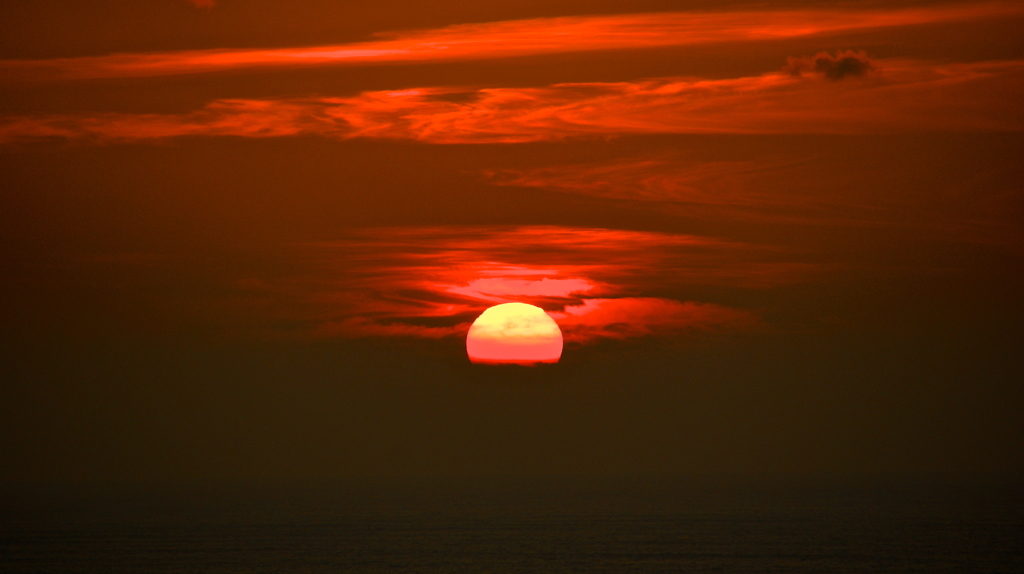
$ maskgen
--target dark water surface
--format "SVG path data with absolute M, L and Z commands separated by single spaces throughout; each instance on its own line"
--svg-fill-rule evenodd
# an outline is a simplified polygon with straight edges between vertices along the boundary
M 562 484 L 422 484 L 414 486 L 190 487 L 25 490 L 9 489 L 3 494 L 0 521 L 0 571 L 7 573 L 52 572 L 242 573 L 269 572 L 468 572 L 724 572 L 1024 572 L 1024 498 L 1016 487 L 912 486 L 889 487 L 685 486 L 666 484 Z

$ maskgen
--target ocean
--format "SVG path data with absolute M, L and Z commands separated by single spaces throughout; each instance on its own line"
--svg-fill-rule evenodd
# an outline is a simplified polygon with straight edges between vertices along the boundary
M 678 484 L 671 481 L 425 481 L 410 484 L 157 486 L 9 488 L 3 493 L 0 520 L 0 571 L 7 573 L 73 572 L 120 573 L 374 573 L 379 572 L 462 573 L 605 572 L 609 573 L 714 572 L 727 573 L 1024 572 L 1024 496 L 1013 486 L 892 485 Z

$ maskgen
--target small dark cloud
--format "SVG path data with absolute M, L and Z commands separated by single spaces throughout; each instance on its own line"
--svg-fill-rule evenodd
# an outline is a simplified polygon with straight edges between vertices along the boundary
M 801 75 L 805 73 L 819 74 L 830 80 L 839 80 L 849 77 L 858 77 L 864 75 L 874 67 L 864 51 L 847 50 L 838 52 L 834 55 L 824 52 L 819 53 L 812 57 L 789 58 L 785 70 L 794 75 Z

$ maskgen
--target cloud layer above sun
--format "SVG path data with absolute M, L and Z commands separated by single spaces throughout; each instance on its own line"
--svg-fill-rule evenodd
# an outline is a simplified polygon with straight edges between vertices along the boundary
M 189 136 L 275 137 L 313 135 L 335 138 L 404 139 L 443 144 L 478 143 L 516 143 L 631 134 L 873 134 L 939 131 L 1024 131 L 1024 112 L 1015 97 L 1024 91 L 1024 60 L 939 65 L 905 60 L 868 61 L 866 57 L 844 53 L 791 60 L 786 70 L 739 78 L 713 79 L 671 77 L 612 83 L 562 84 L 533 88 L 482 88 L 426 87 L 364 93 L 350 97 L 215 100 L 203 109 L 183 114 L 107 114 L 22 116 L 0 120 L 0 143 L 43 138 L 62 138 L 122 142 Z
M 235 284 L 241 299 L 263 302 L 257 314 L 300 327 L 296 335 L 326 337 L 400 336 L 422 338 L 463 337 L 474 319 L 487 307 L 506 302 L 524 302 L 544 308 L 559 324 L 568 344 L 585 344 L 603 340 L 699 332 L 729 332 L 754 329 L 761 323 L 756 312 L 714 302 L 673 299 L 659 294 L 707 286 L 725 286 L 736 289 L 761 290 L 802 281 L 817 271 L 815 266 L 789 261 L 771 249 L 686 235 L 604 229 L 543 226 L 511 227 L 475 227 L 368 228 L 341 240 L 298 246 L 295 258 L 303 263 L 303 271 L 289 276 L 244 279 Z

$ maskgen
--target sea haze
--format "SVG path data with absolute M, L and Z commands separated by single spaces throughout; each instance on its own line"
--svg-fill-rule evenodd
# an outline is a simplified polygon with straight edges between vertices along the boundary
M 1024 499 L 1015 488 L 912 484 L 888 485 L 702 484 L 546 481 L 474 481 L 363 485 L 138 487 L 8 492 L 4 498 L 0 536 L 0 571 L 12 573 L 45 572 L 437 572 L 940 572 L 1011 572 L 1024 570 Z

